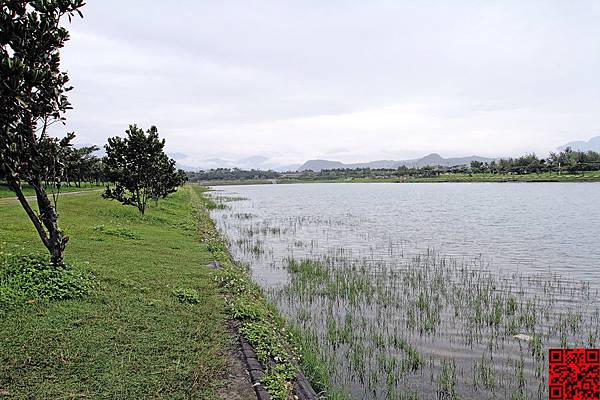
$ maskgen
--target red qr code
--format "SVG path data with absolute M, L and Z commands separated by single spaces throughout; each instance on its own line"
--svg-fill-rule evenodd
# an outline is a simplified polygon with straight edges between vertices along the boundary
M 549 349 L 549 400 L 600 400 L 600 349 Z

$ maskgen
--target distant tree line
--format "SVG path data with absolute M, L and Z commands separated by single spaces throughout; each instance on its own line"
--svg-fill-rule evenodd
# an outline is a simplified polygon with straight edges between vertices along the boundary
M 187 172 L 187 176 L 190 182 L 198 182 L 220 180 L 226 181 L 229 180 L 255 180 L 276 179 L 281 177 L 281 174 L 275 171 L 266 171 L 251 169 L 253 170 L 244 170 L 237 168 L 219 168 L 205 171 L 193 172 Z
M 323 170 L 318 173 L 305 173 L 299 177 L 317 179 L 369 178 L 378 177 L 398 177 L 423 178 L 454 174 L 479 174 L 483 173 L 497 175 L 519 175 L 549 173 L 555 173 L 560 174 L 565 173 L 574 174 L 600 170 L 600 153 L 592 151 L 585 152 L 577 151 L 568 148 L 563 151 L 556 153 L 550 153 L 547 158 L 539 158 L 534 154 L 529 154 L 516 158 L 504 158 L 488 162 L 472 161 L 469 165 L 409 167 L 401 166 L 396 169 L 345 169 Z
M 538 158 L 534 153 L 515 158 L 502 159 L 488 163 L 472 162 L 469 169 L 474 173 L 513 174 L 524 174 L 550 172 L 563 173 L 561 172 L 575 173 L 589 171 L 596 171 L 600 170 L 600 153 L 592 151 L 583 152 L 581 151 L 575 151 L 570 148 L 566 148 L 565 150 L 558 153 L 553 152 L 546 158 Z
M 551 152 L 547 158 L 539 158 L 533 153 L 515 158 L 504 158 L 488 162 L 472 161 L 469 165 L 447 166 L 434 166 L 412 167 L 403 166 L 393 169 L 376 169 L 368 168 L 346 169 L 326 169 L 318 172 L 308 171 L 293 173 L 281 173 L 273 171 L 249 170 L 222 168 L 196 172 L 187 172 L 188 179 L 193 182 L 227 181 L 240 180 L 292 179 L 307 180 L 329 180 L 371 178 L 425 178 L 453 174 L 471 174 L 522 175 L 536 173 L 568 173 L 572 174 L 600 170 L 600 154 L 594 151 L 582 152 L 569 148 L 557 153 Z

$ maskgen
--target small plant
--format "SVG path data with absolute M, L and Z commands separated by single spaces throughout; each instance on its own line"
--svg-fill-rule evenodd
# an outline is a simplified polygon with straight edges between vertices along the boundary
M 132 231 L 128 228 L 120 226 L 110 226 L 108 227 L 104 225 L 95 225 L 93 228 L 94 231 L 110 236 L 118 237 L 126 239 L 135 240 L 141 240 L 140 235 Z
M 52 266 L 47 257 L 37 256 L 23 256 L 11 255 L 0 258 L 0 309 L 16 304 L 31 303 L 36 301 L 61 300 L 80 298 L 87 294 L 91 287 L 91 282 L 88 277 L 68 266 L 60 267 Z
M 194 289 L 177 289 L 173 291 L 173 293 L 179 302 L 183 303 L 192 304 L 197 304 L 201 302 L 201 300 L 198 291 Z
M 455 400 L 459 399 L 456 389 L 457 380 L 456 377 L 456 367 L 453 361 L 446 361 L 445 358 L 442 362 L 442 369 L 438 381 L 438 398 L 444 399 Z
M 237 298 L 231 304 L 229 308 L 230 315 L 235 319 L 240 320 L 247 320 L 245 319 L 254 320 L 263 319 L 268 317 L 268 311 L 263 307 L 257 306 L 256 304 L 245 301 L 248 299 L 241 298 Z
M 289 393 L 291 393 L 293 386 L 291 382 L 294 378 L 296 374 L 295 368 L 290 364 L 286 364 L 278 363 L 264 376 L 261 381 L 273 400 L 285 400 L 289 399 Z

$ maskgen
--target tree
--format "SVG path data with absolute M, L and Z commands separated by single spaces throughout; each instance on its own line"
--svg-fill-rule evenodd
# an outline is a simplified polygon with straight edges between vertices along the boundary
M 100 159 L 93 154 L 100 149 L 96 146 L 86 146 L 88 147 L 74 148 L 68 154 L 66 165 L 66 176 L 65 178 L 67 182 L 74 182 L 77 187 L 81 187 L 81 182 L 94 180 L 92 177 L 94 167 L 96 166 Z
M 146 133 L 135 124 L 129 126 L 125 138 L 117 137 L 109 138 L 106 147 L 106 155 L 103 160 L 106 168 L 106 175 L 109 181 L 115 184 L 114 188 L 107 187 L 103 194 L 104 198 L 117 200 L 123 204 L 137 207 L 143 217 L 149 199 L 159 200 L 176 191 L 177 187 L 185 182 L 185 172 L 175 170 L 175 161 L 169 158 L 164 152 L 165 139 L 159 139 L 157 128 L 153 125 Z
M 164 198 L 178 189 L 176 188 L 188 180 L 185 171 L 176 168 L 176 162 L 165 154 L 155 161 L 156 171 L 156 175 L 153 186 L 151 190 L 151 197 L 157 204 L 160 198 Z
M 76 14 L 82 16 L 79 9 L 84 5 L 83 0 L 48 0 L 44 1 L 14 0 L 1 2 L 0 13 L 0 168 L 9 185 L 13 190 L 51 256 L 51 263 L 61 266 L 64 262 L 64 250 L 69 238 L 59 229 L 55 195 L 50 201 L 44 186 L 45 181 L 55 182 L 64 169 L 63 158 L 75 134 L 70 134 L 61 139 L 49 136 L 48 128 L 55 123 L 64 121 L 64 114 L 70 107 L 66 94 L 72 88 L 67 86 L 69 79 L 66 73 L 60 71 L 60 50 L 69 38 L 68 31 L 60 24 L 65 15 L 69 20 Z M 34 210 L 22 191 L 21 184 L 26 182 L 35 190 L 38 212 Z
M 473 173 L 480 173 L 484 171 L 485 164 L 483 162 L 474 160 L 475 161 L 471 161 L 470 165 L 470 169 L 471 169 Z

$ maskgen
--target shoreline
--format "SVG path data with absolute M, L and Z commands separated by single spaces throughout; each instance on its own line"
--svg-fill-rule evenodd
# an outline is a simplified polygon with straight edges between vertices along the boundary
M 219 235 L 209 214 L 210 202 L 203 193 L 208 189 L 194 185 L 187 185 L 167 198 L 150 206 L 146 218 L 140 218 L 136 209 L 102 199 L 99 193 L 91 191 L 64 198 L 61 202 L 61 222 L 71 237 L 65 260 L 71 272 L 85 277 L 86 289 L 79 298 L 64 298 L 26 292 L 28 275 L 18 279 L 0 280 L 0 317 L 5 322 L 0 330 L 2 361 L 0 365 L 7 373 L 0 378 L 0 396 L 54 398 L 71 391 L 85 397 L 144 398 L 160 391 L 169 397 L 252 398 L 257 388 L 250 379 L 253 366 L 241 357 L 240 336 L 252 345 L 256 360 L 264 368 L 259 382 L 272 400 L 287 399 L 303 371 L 312 383 L 321 382 L 299 362 L 310 349 L 301 348 L 291 326 L 265 298 L 246 270 L 230 259 L 226 239 Z M 45 250 L 18 203 L 0 204 L 0 216 L 8 227 L 0 232 L 0 278 L 12 270 L 7 261 L 20 257 L 45 257 Z M 39 380 L 40 374 L 56 376 L 58 381 Z M 216 259 L 222 266 L 217 269 L 209 266 Z M 61 290 L 61 285 L 46 290 Z M 323 385 L 314 388 L 323 392 Z
M 280 184 L 284 185 L 295 184 L 337 183 L 394 183 L 398 184 L 439 183 L 537 183 L 600 183 L 600 176 L 584 177 L 574 177 L 570 176 L 565 178 L 501 179 L 445 179 L 427 178 L 400 180 L 398 179 L 362 179 L 340 180 L 282 180 L 266 181 L 262 180 L 216 181 L 189 182 L 193 184 L 212 187 L 221 186 L 256 185 L 271 185 Z

